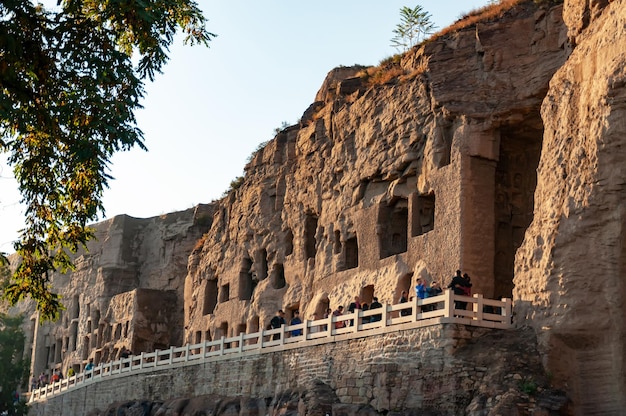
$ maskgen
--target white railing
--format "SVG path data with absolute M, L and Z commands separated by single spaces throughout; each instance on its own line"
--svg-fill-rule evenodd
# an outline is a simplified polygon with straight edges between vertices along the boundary
M 200 360 L 208 361 L 221 359 L 222 357 L 233 358 L 250 351 L 262 353 L 273 347 L 297 347 L 335 341 L 347 338 L 380 334 L 380 329 L 391 331 L 401 324 L 411 324 L 408 328 L 444 323 L 456 323 L 482 327 L 506 329 L 512 327 L 512 299 L 493 300 L 485 299 L 482 295 L 464 296 L 454 295 L 450 289 L 439 296 L 392 305 L 385 305 L 381 308 L 355 312 L 312 321 L 308 320 L 296 325 L 284 325 L 280 328 L 265 330 L 248 334 L 242 333 L 234 337 L 223 337 L 217 340 L 143 353 L 118 360 L 100 364 L 92 369 L 44 386 L 31 392 L 30 401 L 38 401 L 87 383 L 92 383 L 113 375 L 122 375 L 153 368 L 163 369 L 184 362 Z M 473 307 L 464 309 L 455 309 L 455 302 L 465 302 Z M 299 331 L 301 335 L 293 335 L 293 331 Z M 343 333 L 348 336 L 335 338 Z M 399 329 L 407 329 L 406 325 Z

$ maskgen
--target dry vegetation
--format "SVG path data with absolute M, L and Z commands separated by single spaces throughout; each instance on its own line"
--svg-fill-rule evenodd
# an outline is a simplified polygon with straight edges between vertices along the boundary
M 451 25 L 434 34 L 429 38 L 424 40 L 422 44 L 446 35 L 466 28 L 481 22 L 491 21 L 500 18 L 508 11 L 515 6 L 522 3 L 528 3 L 532 1 L 537 4 L 545 3 L 550 4 L 562 3 L 564 0 L 502 0 L 471 11 Z M 403 54 L 398 54 L 381 61 L 379 65 L 375 67 L 370 67 L 362 71 L 359 76 L 364 79 L 365 83 L 370 86 L 387 84 L 393 82 L 402 81 L 414 78 L 427 70 L 427 61 L 425 58 L 420 66 L 409 73 L 401 68 L 400 64 Z
M 432 39 L 460 30 L 480 22 L 488 21 L 500 18 L 509 10 L 515 6 L 522 3 L 529 3 L 531 0 L 500 0 L 496 3 L 492 3 L 478 9 L 471 11 L 453 24 L 434 34 L 431 38 Z M 563 3 L 563 0 L 532 0 L 536 4 L 549 4 L 547 5 Z

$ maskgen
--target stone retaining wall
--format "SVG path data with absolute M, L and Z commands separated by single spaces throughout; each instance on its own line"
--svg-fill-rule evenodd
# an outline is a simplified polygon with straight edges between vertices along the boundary
M 287 391 L 305 392 L 321 384 L 329 386 L 342 404 L 369 405 L 379 411 L 399 409 L 422 409 L 435 408 L 446 413 L 453 414 L 469 405 L 474 378 L 482 369 L 467 364 L 455 357 L 455 351 L 492 331 L 506 331 L 471 327 L 454 324 L 441 324 L 413 330 L 406 325 L 396 332 L 353 338 L 348 334 L 337 337 L 337 342 L 319 344 L 298 348 L 287 345 L 271 348 L 262 354 L 247 354 L 237 359 L 224 359 L 201 363 L 182 363 L 177 367 L 156 371 L 152 369 L 126 376 L 113 376 L 58 395 L 43 402 L 33 404 L 30 415 L 41 416 L 85 415 L 95 409 L 105 409 L 112 403 L 127 400 L 147 399 L 154 401 L 211 394 L 229 397 L 248 397 L 270 401 Z

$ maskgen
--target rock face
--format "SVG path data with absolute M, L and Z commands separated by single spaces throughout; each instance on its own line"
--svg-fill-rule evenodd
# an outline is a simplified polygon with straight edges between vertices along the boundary
M 96 363 L 117 359 L 123 347 L 139 352 L 181 344 L 183 336 L 183 285 L 189 253 L 203 233 L 208 229 L 212 211 L 212 206 L 199 206 L 189 210 L 147 219 L 138 219 L 126 216 L 119 216 L 94 226 L 96 239 L 88 243 L 88 252 L 80 253 L 74 260 L 77 269 L 68 276 L 54 275 L 53 282 L 55 290 L 62 295 L 62 302 L 66 308 L 58 322 L 39 325 L 37 315 L 28 311 L 32 304 L 21 305 L 26 313 L 31 313 L 27 331 L 28 339 L 32 340 L 33 354 L 31 368 L 33 375 L 59 367 L 64 373 L 71 367 L 77 372 L 81 371 L 90 358 Z
M 101 360 L 116 355 L 123 343 L 149 350 L 165 343 L 193 343 L 265 328 L 278 308 L 286 310 L 288 320 L 296 309 L 306 319 L 351 301 L 356 294 L 369 304 L 375 295 L 384 303 L 396 303 L 402 290 L 413 292 L 417 277 L 446 284 L 458 268 L 472 275 L 473 291 L 489 297 L 513 297 L 517 326 L 534 329 L 546 376 L 569 397 L 568 415 L 619 414 L 626 406 L 625 286 L 620 277 L 626 275 L 625 198 L 626 112 L 626 0 L 568 0 L 563 3 L 524 1 L 494 17 L 459 27 L 404 54 L 400 61 L 377 68 L 350 67 L 332 70 L 298 125 L 286 128 L 252 157 L 241 185 L 222 200 L 198 211 L 142 221 L 123 216 L 97 226 L 100 240 L 88 254 L 77 259 L 79 269 L 60 287 L 69 309 L 58 326 L 44 326 L 34 334 L 35 347 L 36 363 L 81 366 L 89 356 Z M 155 304 L 154 298 L 164 300 L 151 317 L 143 305 Z M 508 415 L 515 410 L 513 406 L 496 410 Z M 135 327 L 139 338 L 126 339 Z M 382 410 L 371 401 L 372 412 Z
M 512 296 L 514 255 L 532 218 L 536 170 L 541 151 L 542 125 L 539 110 L 552 76 L 567 58 L 566 29 L 561 18 L 562 7 L 540 8 L 528 3 L 506 13 L 499 21 L 482 23 L 447 35 L 405 55 L 396 69 L 401 74 L 384 85 L 373 85 L 360 67 L 333 70 L 299 125 L 286 129 L 255 155 L 246 168 L 245 182 L 220 204 L 202 249 L 192 253 L 185 291 L 187 342 L 193 342 L 250 331 L 266 326 L 277 309 L 302 310 L 305 318 L 348 303 L 356 294 L 369 304 L 374 296 L 389 304 L 397 301 L 402 290 L 412 291 L 416 277 L 445 282 L 460 266 L 473 277 L 474 290 L 495 297 Z
M 626 408 L 626 324 L 625 320 L 626 288 L 623 277 L 626 273 L 626 204 L 626 164 L 626 69 L 626 1 L 614 1 L 608 5 L 604 2 L 590 2 L 586 7 L 573 2 L 566 19 L 572 22 L 572 35 L 577 44 L 568 60 L 553 77 L 541 110 L 545 128 L 535 201 L 534 218 L 516 258 L 514 295 L 520 317 L 537 329 L 545 356 L 545 365 L 553 374 L 555 383 L 570 391 L 579 414 L 621 414 Z

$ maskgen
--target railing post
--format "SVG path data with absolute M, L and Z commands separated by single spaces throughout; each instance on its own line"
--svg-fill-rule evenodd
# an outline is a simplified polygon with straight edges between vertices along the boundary
M 420 298 L 416 295 L 414 298 L 412 314 L 412 318 L 414 322 L 418 320 L 418 315 L 420 311 L 418 306 Z
M 144 367 L 144 352 L 141 352 L 140 357 L 139 369 L 145 368 Z
M 382 315 L 383 327 L 387 327 L 388 325 L 388 321 L 389 307 L 391 307 L 387 304 L 385 304 L 383 308 Z
M 282 324 L 280 330 L 280 345 L 284 345 L 285 344 L 285 340 L 286 330 L 285 332 L 286 325 Z
M 173 362 L 174 352 L 174 348 L 172 345 L 169 350 L 170 351 L 169 356 L 168 364 L 170 364 L 170 366 Z
M 218 355 L 224 355 L 224 351 L 225 345 L 224 339 L 225 339 L 223 335 L 220 339 L 220 342 L 219 346 L 220 350 L 220 354 Z
M 504 304 L 502 308 L 501 313 L 503 317 L 503 323 L 510 326 L 512 325 L 512 300 L 509 298 L 503 298 L 501 299 Z
M 186 344 L 185 355 L 185 362 L 189 361 L 190 345 L 189 343 Z
M 450 289 L 446 289 L 444 293 L 445 294 L 444 311 L 444 317 L 449 318 L 454 317 L 454 292 Z
M 305 320 L 304 323 L 304 327 L 302 331 L 304 341 L 306 341 L 308 339 L 309 331 L 310 320 Z
M 352 332 L 354 333 L 358 332 L 358 328 L 361 322 L 361 309 L 355 309 L 354 312 L 354 316 L 355 314 L 353 321 L 354 323 Z
M 240 332 L 239 337 L 239 339 L 238 352 L 241 353 L 243 352 L 244 332 Z
M 333 330 L 335 325 L 333 321 L 334 314 L 333 316 L 332 312 L 331 312 L 328 317 L 327 330 L 327 335 L 325 336 L 329 337 L 333 335 Z
M 483 299 L 484 299 L 482 294 L 474 294 L 473 296 L 475 300 L 475 302 L 473 302 L 473 306 L 474 318 L 479 321 L 477 322 L 482 322 L 483 318 Z
M 263 348 L 264 344 L 265 330 L 263 329 L 262 328 L 259 332 L 259 338 L 258 343 L 259 347 L 258 348 L 259 350 Z

